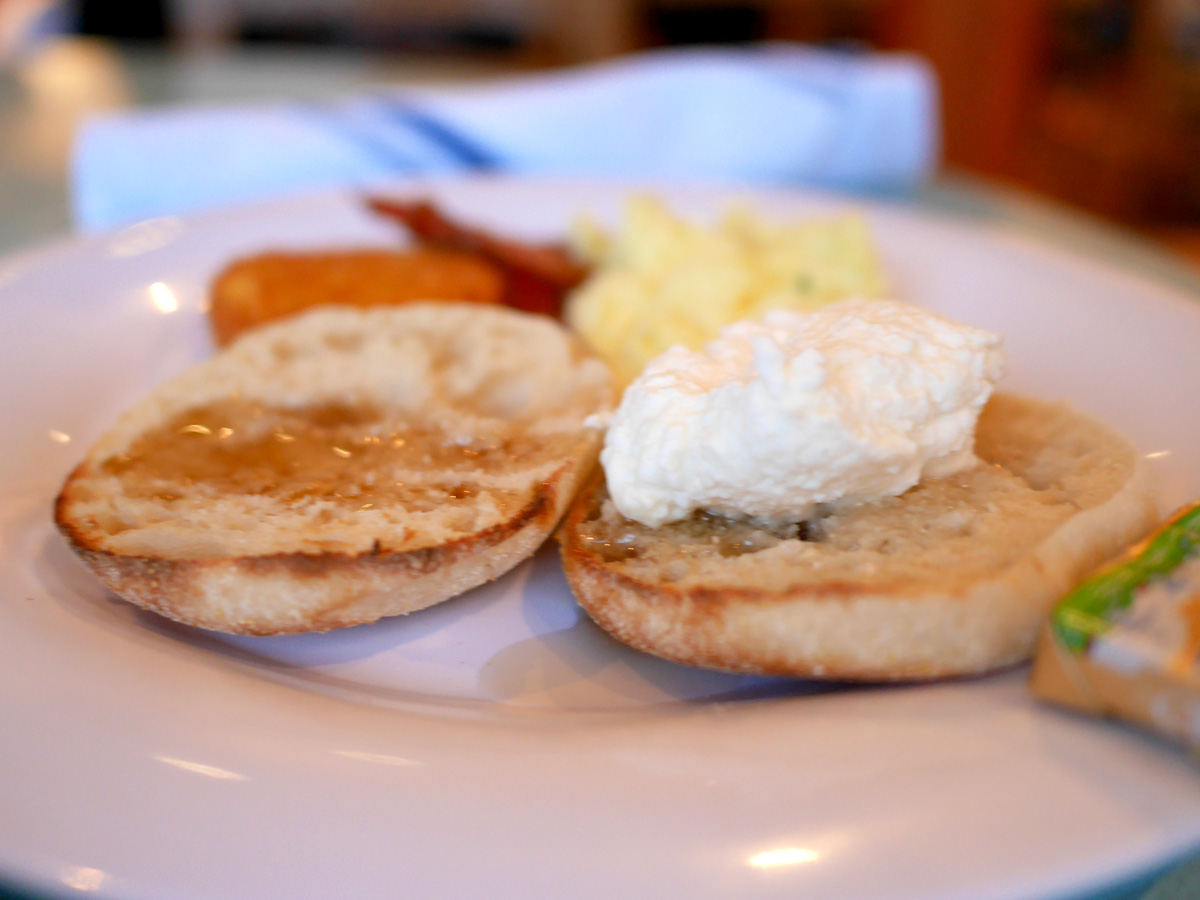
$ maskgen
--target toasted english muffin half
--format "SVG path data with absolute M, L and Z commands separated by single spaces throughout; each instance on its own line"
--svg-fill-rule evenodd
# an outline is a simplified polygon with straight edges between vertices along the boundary
M 594 463 L 601 436 L 583 420 L 611 406 L 609 372 L 551 319 L 478 304 L 416 303 L 370 310 L 323 308 L 250 332 L 218 355 L 170 380 L 128 411 L 96 444 L 66 482 L 55 504 L 56 523 L 80 558 L 121 598 L 181 622 L 223 632 L 263 635 L 329 630 L 428 607 L 500 575 L 533 553 L 551 532 Z
M 1110 427 L 1068 406 L 999 394 L 984 408 L 976 434 L 977 466 L 953 477 L 923 482 L 899 496 L 826 513 L 791 526 L 770 528 L 754 522 L 698 513 L 683 521 L 652 529 L 623 517 L 611 502 L 600 473 L 579 496 L 559 532 L 566 576 L 580 604 L 604 630 L 635 648 L 682 663 L 728 671 L 866 681 L 911 680 L 980 673 L 1022 661 L 1030 655 L 1040 626 L 1052 603 L 1093 568 L 1148 531 L 1159 517 L 1148 473 L 1138 449 Z

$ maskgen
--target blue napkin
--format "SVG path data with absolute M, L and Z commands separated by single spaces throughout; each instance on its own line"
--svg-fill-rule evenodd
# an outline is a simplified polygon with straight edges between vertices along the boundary
M 929 68 L 916 58 L 898 55 L 843 53 L 780 45 L 744 50 L 658 51 L 594 66 L 512 78 L 459 89 L 381 91 L 335 103 L 173 108 L 113 113 L 85 123 L 76 143 L 73 178 L 75 216 L 81 229 L 101 229 L 143 219 L 312 188 L 364 185 L 394 176 L 481 171 L 567 175 L 594 175 L 814 185 L 874 193 L 903 192 L 921 185 L 936 164 L 938 140 L 936 84 Z

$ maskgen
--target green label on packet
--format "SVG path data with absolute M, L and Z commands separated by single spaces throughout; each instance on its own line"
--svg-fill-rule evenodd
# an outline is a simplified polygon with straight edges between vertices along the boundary
M 1072 652 L 1083 653 L 1092 640 L 1111 628 L 1123 611 L 1129 608 L 1139 587 L 1155 579 L 1168 575 L 1185 560 L 1194 555 L 1200 545 L 1200 504 L 1184 509 L 1145 542 L 1135 548 L 1126 556 L 1086 580 L 1064 598 L 1051 615 L 1051 625 L 1058 641 Z

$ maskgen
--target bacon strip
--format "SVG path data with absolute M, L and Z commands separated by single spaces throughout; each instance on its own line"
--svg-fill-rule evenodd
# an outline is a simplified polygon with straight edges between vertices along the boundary
M 564 295 L 587 276 L 588 270 L 572 259 L 564 247 L 556 245 L 532 245 L 509 240 L 450 220 L 428 200 L 408 201 L 370 197 L 366 201 L 371 210 L 404 224 L 419 242 L 425 245 L 475 254 L 504 270 L 507 284 L 503 302 L 515 308 L 561 318 Z

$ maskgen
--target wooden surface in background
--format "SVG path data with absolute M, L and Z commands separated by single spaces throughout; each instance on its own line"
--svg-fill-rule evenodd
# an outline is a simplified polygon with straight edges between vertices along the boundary
M 1200 119 L 1200 63 L 1190 75 L 1172 61 L 1164 32 L 1163 5 L 1150 0 L 1134 4 L 1130 45 L 1111 78 L 1066 79 L 1054 68 L 1056 29 L 1066 7 L 1063 0 L 739 0 L 739 4 L 762 10 L 765 38 L 821 42 L 852 37 L 878 48 L 917 52 L 931 62 L 940 79 L 944 159 L 949 167 L 975 172 L 1041 191 L 1120 221 L 1139 224 L 1170 220 L 1200 222 Z M 654 45 L 656 36 L 649 24 L 655 10 L 713 7 L 711 0 L 580 0 L 556 4 L 551 39 L 568 62 L 608 57 Z

